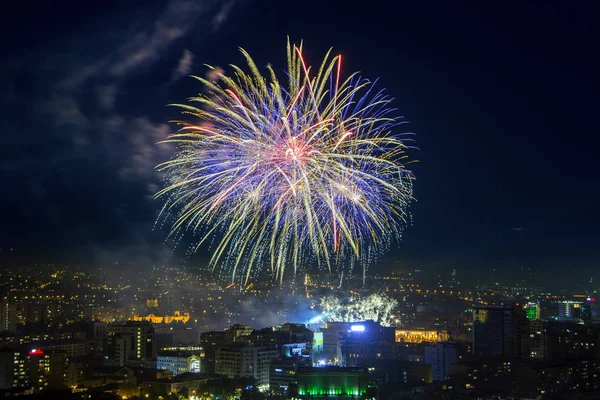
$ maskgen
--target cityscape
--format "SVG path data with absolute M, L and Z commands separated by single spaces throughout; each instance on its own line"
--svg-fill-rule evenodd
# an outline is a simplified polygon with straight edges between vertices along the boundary
M 160 0 L 148 2 L 63 0 L 46 2 L 8 2 L 2 9 L 0 128 L 4 134 L 0 156 L 0 398 L 34 400 L 600 400 L 600 197 L 597 123 L 599 3 L 569 0 L 484 2 L 383 0 L 370 3 L 335 0 Z
M 538 398 L 549 394 L 591 395 L 600 389 L 600 301 L 595 301 L 600 289 L 589 283 L 586 291 L 561 290 L 555 293 L 525 282 L 483 282 L 472 287 L 462 283 L 461 271 L 453 270 L 443 274 L 399 268 L 389 275 L 374 275 L 348 283 L 344 287 L 308 276 L 300 282 L 283 288 L 267 280 L 242 287 L 195 271 L 155 265 L 142 277 L 121 265 L 99 268 L 44 265 L 9 269 L 0 274 L 1 385 L 5 394 L 63 393 L 84 394 L 92 398 L 151 399 L 252 398 L 353 398 L 410 399 Z M 332 297 L 340 300 L 335 309 L 329 302 Z M 392 305 L 385 312 L 383 302 Z

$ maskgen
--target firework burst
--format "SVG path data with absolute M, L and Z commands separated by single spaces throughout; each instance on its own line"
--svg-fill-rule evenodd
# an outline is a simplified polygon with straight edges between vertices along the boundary
M 406 209 L 412 198 L 412 173 L 407 169 L 406 140 L 393 132 L 402 121 L 394 117 L 389 98 L 381 91 L 375 91 L 371 82 L 354 74 L 345 79 L 341 77 L 342 57 L 327 54 L 316 72 L 307 66 L 302 54 L 302 46 L 293 46 L 287 43 L 287 85 L 279 81 L 273 69 L 268 65 L 266 77 L 261 74 L 251 57 L 243 50 L 249 73 L 234 65 L 231 77 L 214 68 L 210 79 L 194 77 L 206 86 L 207 92 L 190 99 L 190 104 L 176 104 L 196 122 L 176 121 L 182 128 L 164 141 L 178 145 L 174 158 L 156 167 L 167 174 L 167 185 L 155 196 L 167 198 L 162 212 L 175 213 L 171 235 L 187 230 L 193 231 L 198 239 L 191 250 L 195 252 L 204 241 L 213 242 L 211 266 L 226 269 L 233 279 L 249 280 L 252 272 L 267 268 L 281 284 L 286 270 L 317 266 L 338 270 L 351 269 L 357 261 L 364 266 L 398 237 L 407 218 Z
M 391 326 L 394 322 L 394 317 L 393 312 L 397 309 L 398 303 L 395 299 L 391 298 L 384 294 L 373 294 L 365 297 L 353 296 L 347 301 L 340 300 L 339 296 L 327 296 L 321 299 L 320 305 L 328 321 L 337 322 L 357 322 L 369 320 L 374 320 L 384 326 Z

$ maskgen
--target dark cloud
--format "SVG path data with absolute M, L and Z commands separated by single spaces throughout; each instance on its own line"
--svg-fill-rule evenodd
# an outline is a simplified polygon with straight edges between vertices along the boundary
M 41 44 L 34 51 L 18 50 L 0 67 L 0 85 L 8 96 L 2 99 L 8 108 L 0 126 L 7 135 L 2 153 L 2 186 L 10 191 L 11 197 L 2 196 L 0 207 L 16 210 L 4 223 L 5 230 L 13 234 L 2 239 L 17 247 L 45 247 L 62 254 L 77 253 L 99 260 L 136 254 L 140 257 L 150 256 L 159 260 L 165 260 L 170 249 L 161 245 L 166 233 L 156 234 L 151 232 L 160 206 L 152 197 L 159 187 L 160 178 L 153 168 L 169 157 L 171 149 L 165 145 L 157 145 L 173 128 L 166 123 L 172 116 L 165 107 L 167 95 L 159 79 L 146 78 L 159 84 L 139 85 L 140 76 L 163 75 L 167 84 L 169 74 L 178 79 L 190 73 L 194 54 L 189 50 L 181 51 L 180 42 L 192 35 L 210 41 L 215 32 L 215 19 L 223 23 L 235 3 L 229 1 L 227 8 L 218 0 L 194 1 L 170 0 L 155 8 L 135 9 L 127 7 L 100 17 L 92 24 L 77 28 L 76 35 L 54 36 L 52 41 Z M 94 48 L 95 43 L 102 43 L 102 48 Z M 112 27 L 113 32 L 106 32 L 106 27 Z M 49 28 L 57 28 L 49 21 Z
M 187 49 L 185 49 L 177 65 L 177 66 L 173 72 L 172 81 L 174 81 L 190 74 L 192 70 L 192 66 L 194 58 L 194 54 Z

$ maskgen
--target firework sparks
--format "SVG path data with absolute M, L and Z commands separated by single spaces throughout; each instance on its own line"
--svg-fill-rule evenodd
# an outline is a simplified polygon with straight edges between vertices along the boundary
M 281 283 L 287 267 L 298 268 L 316 265 L 332 268 L 352 268 L 357 261 L 363 267 L 400 235 L 407 216 L 406 209 L 412 199 L 412 173 L 407 169 L 406 140 L 392 132 L 401 121 L 393 116 L 389 98 L 382 91 L 374 92 L 372 83 L 354 74 L 341 80 L 341 56 L 326 55 L 315 75 L 302 56 L 302 46 L 293 46 L 287 43 L 287 86 L 278 80 L 273 69 L 267 66 L 268 78 L 262 75 L 249 55 L 243 49 L 250 73 L 233 65 L 234 74 L 228 77 L 222 70 L 212 69 L 218 80 L 196 77 L 209 91 L 191 99 L 192 105 L 176 105 L 198 122 L 177 121 L 182 128 L 164 141 L 176 144 L 179 148 L 171 160 L 159 165 L 158 169 L 166 172 L 167 186 L 156 195 L 166 197 L 165 211 L 176 214 L 171 234 L 179 237 L 181 231 L 192 231 L 198 236 L 192 251 L 211 238 L 213 243 L 212 267 L 227 267 L 232 279 L 238 278 L 247 283 L 252 273 L 265 268 Z
M 382 294 L 373 294 L 363 298 L 356 296 L 351 297 L 347 302 L 343 302 L 337 296 L 327 296 L 321 299 L 320 306 L 329 321 L 336 322 L 358 322 L 368 320 L 378 321 L 383 326 L 391 326 L 394 322 L 394 317 L 393 313 L 398 305 L 398 302 L 394 299 Z

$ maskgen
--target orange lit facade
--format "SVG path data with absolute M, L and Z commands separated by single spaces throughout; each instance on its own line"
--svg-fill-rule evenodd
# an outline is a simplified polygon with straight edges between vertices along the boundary
M 145 315 L 147 316 L 134 315 L 133 320 L 136 321 L 149 321 L 155 324 L 159 324 L 164 323 L 164 324 L 179 323 L 186 323 L 190 320 L 190 315 L 188 312 L 182 313 L 179 311 L 174 311 L 173 315 L 165 315 L 163 316 L 151 314 Z
M 395 332 L 395 336 L 396 342 L 414 343 L 431 342 L 445 342 L 449 340 L 449 335 L 447 331 L 427 330 L 405 330 L 397 329 Z
M 189 321 L 191 315 L 187 312 L 183 313 L 180 311 L 174 311 L 172 315 L 166 314 L 161 311 L 158 307 L 158 299 L 148 299 L 146 303 L 147 309 L 145 315 L 140 315 L 136 314 L 133 318 L 134 321 L 148 321 L 157 324 L 185 323 Z

